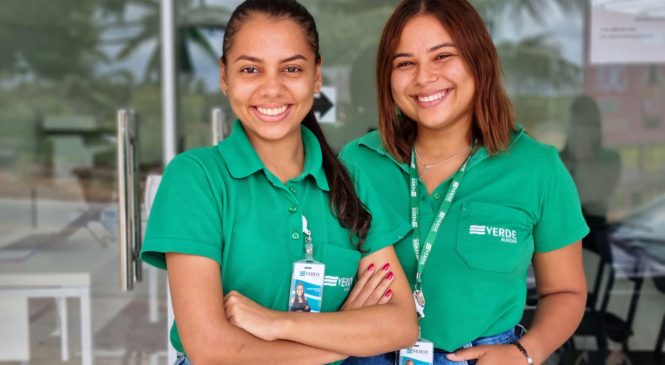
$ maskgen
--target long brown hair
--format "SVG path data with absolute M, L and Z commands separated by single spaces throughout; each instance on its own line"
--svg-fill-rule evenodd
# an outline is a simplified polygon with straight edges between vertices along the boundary
M 316 137 L 319 142 L 322 153 L 322 164 L 329 185 L 330 207 L 342 226 L 348 228 L 352 236 L 358 237 L 357 249 L 362 251 L 362 244 L 365 240 L 371 224 L 372 217 L 357 196 L 354 186 L 347 170 L 337 157 L 327 141 L 312 110 L 311 109 L 302 122 Z M 231 15 L 224 35 L 222 63 L 226 64 L 226 55 L 231 47 L 234 36 L 243 24 L 253 15 L 260 14 L 279 19 L 289 19 L 300 25 L 315 56 L 317 65 L 321 62 L 318 33 L 314 19 L 310 13 L 300 4 L 293 0 L 247 0 L 238 6 Z
M 511 133 L 514 129 L 514 114 L 513 107 L 502 85 L 502 70 L 496 49 L 481 17 L 467 0 L 404 0 L 397 7 L 385 25 L 380 42 L 377 60 L 376 76 L 378 95 L 379 128 L 381 132 L 382 141 L 387 151 L 400 160 L 406 162 L 411 154 L 411 147 L 415 140 L 417 131 L 415 122 L 399 112 L 392 96 L 391 76 L 393 68 L 392 59 L 396 51 L 404 26 L 414 17 L 420 15 L 433 15 L 452 37 L 463 60 L 473 76 L 475 84 L 475 92 L 472 102 L 472 134 L 492 154 L 505 150 L 509 146 Z

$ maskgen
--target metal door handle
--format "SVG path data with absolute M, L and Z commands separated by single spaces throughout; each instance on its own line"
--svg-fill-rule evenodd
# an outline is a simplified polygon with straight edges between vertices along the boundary
M 213 146 L 220 142 L 224 138 L 225 128 L 225 113 L 222 108 L 216 107 L 211 110 L 212 144 Z
M 139 154 L 138 125 L 136 112 L 132 110 L 120 109 L 117 114 L 117 141 L 119 208 L 120 277 L 122 291 L 128 291 L 133 289 L 135 281 L 142 281 L 142 266 L 138 255 L 141 247 L 141 229 L 139 189 L 140 185 L 139 164 Z

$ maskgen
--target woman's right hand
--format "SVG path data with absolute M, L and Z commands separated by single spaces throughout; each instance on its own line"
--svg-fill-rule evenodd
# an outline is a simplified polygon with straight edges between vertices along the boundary
M 341 309 L 343 311 L 356 309 L 381 304 L 385 304 L 389 302 L 392 296 L 392 291 L 390 287 L 393 281 L 394 275 L 391 270 L 390 264 L 387 263 L 378 270 L 374 264 L 370 264 L 367 269 L 362 272 Z

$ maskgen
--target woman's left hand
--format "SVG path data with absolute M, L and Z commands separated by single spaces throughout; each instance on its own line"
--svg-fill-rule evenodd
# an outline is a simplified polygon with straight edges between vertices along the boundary
M 279 318 L 279 312 L 263 307 L 250 299 L 235 291 L 230 291 L 224 298 L 225 315 L 229 322 L 255 336 L 266 341 L 272 341 L 278 339 L 278 329 L 277 322 Z
M 527 365 L 527 360 L 515 345 L 480 345 L 469 348 L 459 350 L 454 353 L 448 354 L 447 357 L 449 360 L 458 362 L 477 359 L 477 365 L 501 365 L 505 364 L 518 365 Z

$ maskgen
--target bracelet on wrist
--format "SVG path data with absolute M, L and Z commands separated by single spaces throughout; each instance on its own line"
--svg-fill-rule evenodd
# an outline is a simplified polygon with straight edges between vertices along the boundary
M 514 341 L 510 344 L 513 345 L 522 353 L 526 360 L 529 365 L 530 365 L 534 364 L 533 360 L 529 355 L 527 351 L 521 343 L 517 340 Z

